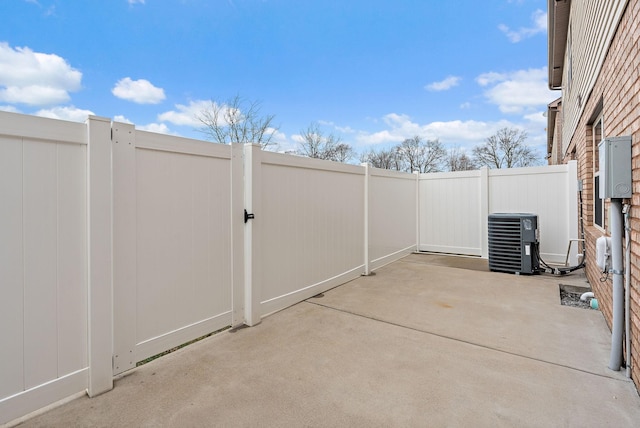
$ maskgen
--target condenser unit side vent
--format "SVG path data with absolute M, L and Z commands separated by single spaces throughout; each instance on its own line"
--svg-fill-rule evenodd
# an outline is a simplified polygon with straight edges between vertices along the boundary
M 537 215 L 533 214 L 507 213 L 497 213 L 489 215 L 488 230 L 489 267 L 493 271 L 506 272 L 520 274 L 530 274 L 537 273 L 539 269 L 538 248 Z

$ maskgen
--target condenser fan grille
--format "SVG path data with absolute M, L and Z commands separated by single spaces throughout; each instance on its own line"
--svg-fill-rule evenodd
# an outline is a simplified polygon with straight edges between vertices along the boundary
M 512 214 L 498 213 L 489 215 L 488 230 L 489 264 L 490 270 L 503 272 L 532 274 L 537 272 L 539 267 L 537 255 L 537 216 L 533 214 Z

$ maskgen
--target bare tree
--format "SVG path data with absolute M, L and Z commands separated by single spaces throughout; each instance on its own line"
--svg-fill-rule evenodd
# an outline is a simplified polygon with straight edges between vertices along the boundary
M 458 147 L 452 147 L 448 152 L 445 161 L 447 171 L 461 171 L 472 170 L 476 169 L 476 165 L 472 158 L 468 156 L 465 150 Z
M 201 111 L 196 117 L 204 126 L 200 129 L 211 141 L 222 144 L 241 143 L 251 143 L 260 144 L 264 149 L 272 144 L 272 139 L 278 128 L 272 124 L 276 115 L 260 115 L 261 105 L 256 101 L 247 101 L 237 95 L 223 104 L 212 100 L 209 107 Z
M 473 156 L 474 160 L 478 166 L 486 166 L 490 168 L 502 168 L 523 167 L 536 165 L 540 163 L 539 157 L 532 148 L 525 144 L 527 136 L 526 132 L 513 128 L 506 127 L 499 130 L 493 135 L 487 138 L 483 145 L 477 146 L 473 149 Z
M 404 163 L 403 171 L 412 172 L 426 173 L 439 171 L 442 161 L 446 155 L 446 151 L 439 140 L 423 140 L 419 135 L 412 138 L 406 139 L 396 147 L 398 154 Z
M 339 143 L 335 148 L 334 155 L 332 160 L 345 163 L 351 160 L 356 154 L 352 147 L 348 144 L 344 143 Z
M 342 162 L 346 162 L 353 158 L 355 153 L 352 147 L 348 144 L 341 142 L 341 138 L 331 133 L 326 134 L 322 131 L 317 123 L 312 123 L 304 130 L 300 134 L 303 140 L 298 143 L 298 154 L 313 158 Z
M 401 171 L 425 173 L 440 171 L 442 163 L 447 153 L 442 144 L 437 140 L 423 140 L 419 135 L 405 140 L 401 143 L 391 148 L 378 150 L 373 149 L 361 155 L 361 162 L 366 162 L 377 168 L 389 169 Z
M 360 159 L 362 163 L 367 163 L 376 168 L 395 170 L 399 171 L 402 170 L 402 160 L 401 160 L 396 146 L 395 148 L 377 150 L 373 149 L 367 152 L 362 153 Z

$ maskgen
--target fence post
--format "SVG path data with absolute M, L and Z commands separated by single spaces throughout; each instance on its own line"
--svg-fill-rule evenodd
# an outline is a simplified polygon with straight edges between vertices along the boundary
M 232 318 L 231 323 L 232 327 L 237 327 L 245 324 L 245 259 L 244 255 L 245 237 L 244 210 L 245 205 L 244 194 L 244 148 L 243 144 L 231 144 L 231 246 L 232 268 Z
M 244 294 L 245 314 L 245 323 L 249 326 L 257 325 L 261 320 L 261 281 L 262 277 L 261 244 L 261 236 L 260 229 L 262 222 L 261 213 L 261 146 L 257 144 L 244 144 L 244 207 L 248 216 L 245 221 L 244 238 L 244 248 L 245 268 L 244 272 L 245 282 Z
M 578 188 L 577 165 L 577 160 L 572 160 L 568 162 L 567 169 L 567 178 L 568 182 L 567 188 L 568 192 L 567 196 L 568 206 L 568 243 L 571 240 L 578 239 L 579 235 L 578 224 L 579 219 L 578 206 Z M 570 261 L 571 259 L 570 265 L 578 265 L 577 256 L 579 245 L 576 245 L 571 248 Z
M 414 171 L 416 178 L 416 248 L 415 252 L 420 252 L 420 172 Z
M 112 285 L 112 206 L 111 125 L 110 119 L 90 116 L 87 122 L 88 141 L 87 156 L 87 210 L 88 220 L 87 224 L 88 266 L 88 359 L 89 373 L 87 394 L 92 397 L 113 388 L 112 360 L 113 352 L 113 308 Z
M 369 196 L 370 167 L 368 163 L 364 163 L 360 164 L 364 167 L 364 216 L 363 221 L 364 233 L 363 237 L 364 237 L 363 247 L 364 255 L 364 275 L 366 276 L 370 275 L 369 238 Z
M 113 228 L 113 335 L 113 375 L 118 374 L 135 367 L 137 360 L 135 353 L 136 339 L 136 329 L 131 326 L 136 326 L 137 290 L 137 203 L 135 125 L 113 122 L 112 131 Z
M 480 169 L 480 212 L 481 216 L 480 220 L 481 224 L 479 229 L 481 233 L 481 246 L 482 258 L 488 258 L 488 217 L 490 209 L 489 196 L 490 196 L 489 181 L 489 168 L 485 166 Z

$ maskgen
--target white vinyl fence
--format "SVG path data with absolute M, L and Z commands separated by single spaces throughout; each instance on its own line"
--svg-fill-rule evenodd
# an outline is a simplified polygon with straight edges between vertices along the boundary
M 425 174 L 421 176 L 420 183 L 419 209 L 420 213 L 420 250 L 480 256 L 482 255 L 482 244 L 485 234 L 483 226 L 485 214 L 489 213 L 484 205 L 487 198 L 483 196 L 483 182 L 481 176 L 484 171 L 466 171 L 461 172 Z
M 379 267 L 417 249 L 415 234 L 371 234 L 373 260 L 369 258 L 367 219 L 395 222 L 396 214 L 416 224 L 415 198 L 398 197 L 417 193 L 417 179 L 409 174 L 370 173 L 369 168 L 264 152 L 256 145 L 227 146 L 136 130 L 134 126 L 92 116 L 81 124 L 0 112 L 0 255 L 0 423 L 8 422 L 66 397 L 86 390 L 90 397 L 113 388 L 113 376 L 134 367 L 138 361 L 225 326 L 259 323 L 261 317 L 364 274 L 366 266 Z M 373 194 L 378 186 L 397 198 L 393 207 L 384 207 Z M 245 208 L 254 218 L 244 222 Z
M 362 275 L 364 262 L 363 247 L 364 189 L 365 183 L 364 168 L 355 166 L 265 152 L 259 152 L 262 157 L 260 211 L 256 210 L 256 221 L 253 225 L 261 227 L 262 289 L 263 313 L 271 313 Z
M 564 262 L 570 240 L 578 238 L 577 193 L 577 166 L 575 160 L 566 165 L 495 170 L 483 169 L 477 171 L 425 174 L 420 177 L 420 250 L 488 257 L 487 232 L 488 215 L 494 213 L 532 213 L 538 215 L 541 257 L 548 262 Z M 577 263 L 577 246 L 573 245 L 570 261 Z
M 114 372 L 119 373 L 135 366 L 136 362 L 197 337 L 231 324 L 232 261 L 231 256 L 231 151 L 229 146 L 192 141 L 175 137 L 135 130 L 133 125 L 114 123 L 113 128 L 113 143 L 114 281 Z
M 366 271 L 377 268 L 407 254 L 415 251 L 418 240 L 416 227 L 418 216 L 417 207 L 418 175 L 373 168 L 367 168 L 370 178 L 368 182 L 368 219 L 366 227 L 368 232 L 368 259 L 370 263 Z
M 225 326 L 256 325 L 262 317 L 374 270 L 419 249 L 486 256 L 486 216 L 493 211 L 527 211 L 539 213 L 543 256 L 559 259 L 568 238 L 575 236 L 575 166 L 502 171 L 480 171 L 446 174 L 408 174 L 266 152 L 256 145 L 222 145 L 136 130 L 134 126 L 92 116 L 83 124 L 0 112 L 0 397 L 0 424 L 6 423 L 62 399 L 85 391 L 91 397 L 113 388 L 113 376 L 134 367 L 138 361 Z
M 0 424 L 85 389 L 88 381 L 87 236 L 87 133 L 85 125 L 17 115 L 0 114 Z M 38 391 L 27 396 L 24 391 Z

